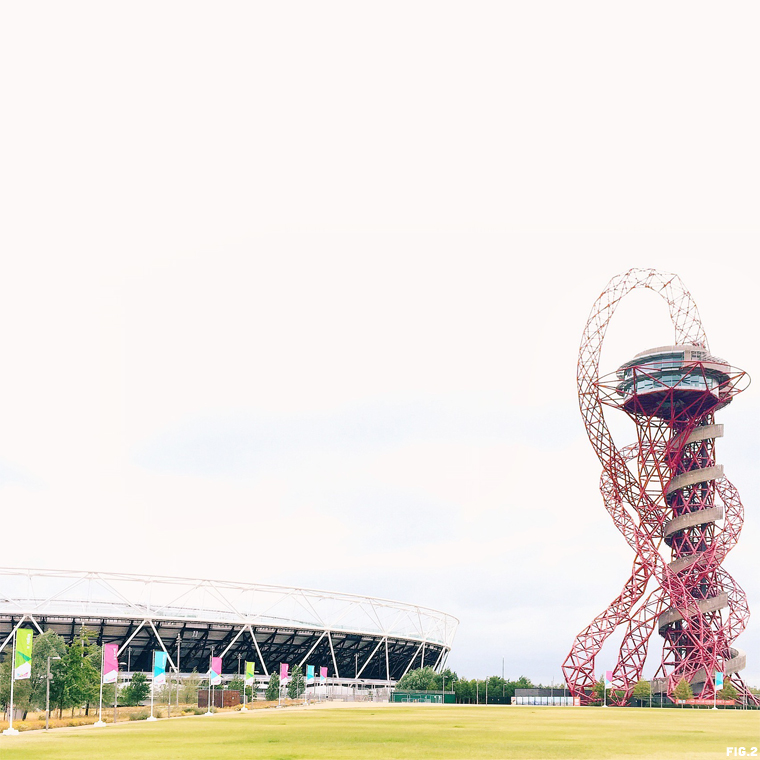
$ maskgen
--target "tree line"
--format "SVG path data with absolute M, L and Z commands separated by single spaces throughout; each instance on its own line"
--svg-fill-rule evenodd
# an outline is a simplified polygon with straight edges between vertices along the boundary
M 401 690 L 426 691 L 454 692 L 457 703 L 510 704 L 516 689 L 543 688 L 533 684 L 526 676 L 520 676 L 516 681 L 494 676 L 484 679 L 461 679 L 454 671 L 447 669 L 437 674 L 431 666 L 426 667 L 408 671 L 397 683 L 396 688 Z
M 396 688 L 402 690 L 440 692 L 444 689 L 455 694 L 458 703 L 510 704 L 516 689 L 546 688 L 563 689 L 567 687 L 563 684 L 552 687 L 533 684 L 527 677 L 521 676 L 514 681 L 495 676 L 480 680 L 476 679 L 470 680 L 460 679 L 456 673 L 448 669 L 439 674 L 430 666 L 408 671 L 398 682 Z M 639 705 L 644 705 L 650 701 L 652 695 L 650 682 L 642 679 L 634 687 L 632 697 Z M 611 689 L 607 689 L 605 694 L 605 683 L 603 678 L 593 686 L 590 704 L 603 704 L 605 697 L 609 704 L 613 695 Z M 682 679 L 673 691 L 676 700 L 688 700 L 694 698 L 693 691 L 686 680 Z M 718 699 L 732 700 L 737 698 L 738 694 L 730 679 L 726 679 L 723 689 L 718 692 Z M 615 692 L 615 696 L 622 698 L 624 692 Z
M 616 691 L 612 689 L 606 689 L 606 696 L 604 679 L 600 679 L 593 687 L 591 704 L 604 704 L 605 696 L 608 703 L 613 695 L 620 701 L 624 695 L 624 691 Z M 638 706 L 645 706 L 650 703 L 653 695 L 651 688 L 651 682 L 641 678 L 635 685 L 631 697 Z M 676 700 L 692 700 L 695 696 L 689 683 L 683 677 L 674 689 L 673 696 Z M 738 692 L 727 677 L 722 689 L 718 691 L 717 698 L 721 700 L 735 700 L 738 696 Z

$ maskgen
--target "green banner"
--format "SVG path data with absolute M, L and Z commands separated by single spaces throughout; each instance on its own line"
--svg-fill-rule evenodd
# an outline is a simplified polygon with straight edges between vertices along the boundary
M 248 660 L 245 664 L 245 686 L 252 686 L 254 683 L 255 662 L 248 662 Z
M 33 639 L 33 629 L 19 628 L 16 634 L 16 644 L 14 668 L 14 680 L 21 680 L 30 678 L 31 674 L 31 663 Z

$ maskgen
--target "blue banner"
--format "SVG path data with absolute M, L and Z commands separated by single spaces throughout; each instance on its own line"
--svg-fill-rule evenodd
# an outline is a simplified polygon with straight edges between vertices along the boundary
M 153 655 L 153 685 L 162 685 L 166 683 L 166 677 L 165 675 L 167 658 L 167 654 L 162 651 L 154 651 Z

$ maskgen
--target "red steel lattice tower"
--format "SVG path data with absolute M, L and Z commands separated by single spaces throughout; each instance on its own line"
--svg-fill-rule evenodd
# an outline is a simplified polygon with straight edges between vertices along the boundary
M 715 440 L 723 435 L 723 425 L 715 423 L 714 414 L 749 384 L 748 374 L 711 355 L 695 303 L 677 276 L 650 269 L 633 269 L 612 279 L 593 307 L 581 343 L 577 375 L 580 406 L 589 439 L 603 467 L 600 488 L 606 509 L 635 554 L 632 571 L 619 596 L 577 636 L 562 669 L 571 693 L 586 704 L 595 683 L 594 660 L 608 636 L 621 625 L 625 629 L 612 679 L 612 704 L 626 704 L 642 672 L 650 638 L 655 629 L 664 638 L 662 661 L 652 686 L 671 696 L 681 679 L 687 680 L 697 698 L 710 699 L 715 695 L 715 672 L 726 673 L 742 699 L 758 704 L 738 674 L 746 663 L 746 655 L 732 644 L 748 623 L 749 611 L 743 590 L 721 564 L 738 539 L 743 523 L 743 507 L 738 493 L 715 460 Z M 609 376 L 599 377 L 600 352 L 609 323 L 622 298 L 638 287 L 652 290 L 666 300 L 675 332 L 674 344 L 641 352 Z M 623 411 L 636 423 L 637 441 L 618 450 L 605 421 L 605 406 Z

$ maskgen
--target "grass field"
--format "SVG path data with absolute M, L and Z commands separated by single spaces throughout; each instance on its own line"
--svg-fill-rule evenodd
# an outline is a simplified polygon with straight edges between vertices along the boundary
M 0 737 L 0 757 L 4 760 L 77 760 L 100 758 L 111 760 L 241 760 L 260 758 L 275 760 L 411 760 L 428 759 L 453 760 L 518 758 L 522 760 L 559 758 L 655 760 L 725 758 L 727 746 L 757 746 L 760 732 L 760 712 L 660 709 L 546 708 L 482 706 L 412 706 L 365 705 L 354 707 L 317 707 L 222 714 L 159 721 L 155 723 L 135 722 L 100 728 L 69 728 L 48 732 L 28 732 L 15 737 Z

